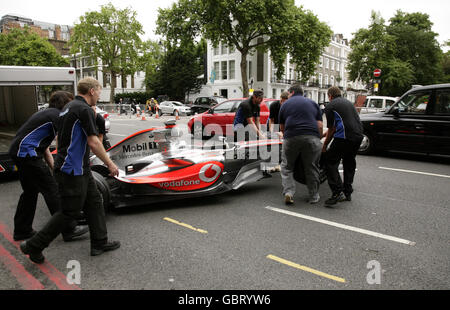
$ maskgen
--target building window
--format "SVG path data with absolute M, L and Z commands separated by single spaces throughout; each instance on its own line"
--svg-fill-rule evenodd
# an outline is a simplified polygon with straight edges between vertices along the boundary
M 329 83 L 329 79 L 328 75 L 325 75 L 325 80 L 324 84 L 328 87 Z
M 224 43 L 222 43 L 221 46 L 221 53 L 222 55 L 227 54 L 227 50 L 228 48 L 226 44 Z
M 331 76 L 330 78 L 330 82 L 331 86 L 335 86 L 335 83 L 334 76 Z
M 226 80 L 227 78 L 227 63 L 226 61 L 222 61 L 221 64 L 221 79 Z
M 272 98 L 276 99 L 277 97 L 277 92 L 275 88 L 272 90 Z
M 328 69 L 329 69 L 329 59 L 327 58 L 325 58 L 325 68 Z
M 319 87 L 320 86 L 321 88 L 323 81 L 323 76 L 320 72 L 318 78 Z
M 213 47 L 213 54 L 214 56 L 219 55 L 219 47 L 217 46 L 218 47 Z
M 334 66 L 335 64 L 334 60 L 331 60 L 331 64 L 330 69 L 333 70 L 334 70 Z
M 230 60 L 229 63 L 229 78 L 231 79 L 235 79 L 235 60 Z
M 340 71 L 340 62 L 336 62 L 336 71 Z
M 220 79 L 219 68 L 220 70 L 219 66 L 219 62 L 214 62 L 215 80 L 216 78 L 217 80 Z
M 257 81 L 264 81 L 264 53 L 262 50 L 258 50 L 257 53 Z M 263 38 L 258 38 L 257 41 L 259 43 L 265 42 Z
M 323 56 L 320 56 L 319 59 L 319 67 L 322 68 L 323 66 Z

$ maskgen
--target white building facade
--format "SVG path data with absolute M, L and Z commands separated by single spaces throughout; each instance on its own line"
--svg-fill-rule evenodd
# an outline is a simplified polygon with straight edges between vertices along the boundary
M 92 77 L 98 80 L 103 87 L 99 101 L 99 102 L 106 103 L 110 101 L 111 82 L 112 82 L 110 74 L 103 71 L 101 59 L 97 59 L 99 63 L 95 64 L 90 56 L 77 56 L 71 59 L 71 66 L 76 68 L 77 80 L 87 77 Z M 139 71 L 131 75 L 118 75 L 116 78 L 116 83 L 115 94 L 133 92 L 145 92 L 145 86 L 144 82 L 145 78 L 145 72 Z
M 315 74 L 303 85 L 306 96 L 319 103 L 328 102 L 326 93 L 329 87 L 334 86 L 340 87 L 345 97 L 354 103 L 358 94 L 368 93 L 363 83 L 349 81 L 347 67 L 347 57 L 351 50 L 347 40 L 339 34 L 333 36 L 331 42 L 320 57 Z M 208 41 L 207 50 L 207 67 L 208 79 L 200 93 L 192 94 L 189 99 L 192 100 L 200 96 L 208 96 L 217 95 L 229 98 L 239 98 L 243 96 L 241 72 L 240 66 L 241 60 L 241 54 L 233 47 L 229 47 L 224 44 L 214 47 Z M 278 99 L 283 91 L 287 90 L 291 84 L 298 82 L 300 79 L 295 72 L 295 64 L 291 62 L 290 56 L 288 54 L 285 63 L 285 69 L 282 79 L 276 79 L 276 70 L 269 53 L 254 51 L 247 59 L 247 76 L 250 89 L 263 89 L 265 97 Z

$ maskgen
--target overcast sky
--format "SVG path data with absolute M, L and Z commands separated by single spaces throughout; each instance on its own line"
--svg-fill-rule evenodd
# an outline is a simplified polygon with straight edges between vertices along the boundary
M 297 5 L 302 5 L 306 9 L 311 10 L 322 21 L 327 23 L 334 33 L 342 33 L 346 38 L 351 39 L 353 33 L 359 29 L 368 27 L 372 10 L 380 12 L 382 17 L 387 21 L 394 16 L 396 11 L 400 9 L 405 12 L 418 12 L 427 13 L 433 23 L 433 31 L 439 34 L 438 40 L 441 44 L 445 41 L 450 39 L 450 1 L 446 0 L 335 0 L 295 0 Z M 158 7 L 167 8 L 176 0 L 74 0 L 70 1 L 64 0 L 0 0 L 0 16 L 8 14 L 16 14 L 40 21 L 58 24 L 72 25 L 78 21 L 80 16 L 86 12 L 99 10 L 101 5 L 112 2 L 114 6 L 121 9 L 128 7 L 137 12 L 137 19 L 143 26 L 145 32 L 144 39 L 155 39 L 155 21 Z

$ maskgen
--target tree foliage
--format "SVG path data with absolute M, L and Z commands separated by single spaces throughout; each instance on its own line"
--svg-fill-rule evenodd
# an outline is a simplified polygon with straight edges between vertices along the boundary
M 102 6 L 99 12 L 95 11 L 87 12 L 84 16 L 80 16 L 80 23 L 75 25 L 73 34 L 69 42 L 73 54 L 80 53 L 85 56 L 91 56 L 93 61 L 97 64 L 97 59 L 101 59 L 104 72 L 110 73 L 111 77 L 111 85 L 110 102 L 112 103 L 114 99 L 114 90 L 116 86 L 116 78 L 119 74 L 124 75 L 133 74 L 138 70 L 140 63 L 140 54 L 144 45 L 139 35 L 144 33 L 142 26 L 136 19 L 136 12 L 128 8 L 121 10 L 116 8 L 110 3 Z
M 61 56 L 53 45 L 49 43 L 49 41 L 32 32 L 30 28 L 27 26 L 22 29 L 15 28 L 6 34 L 0 33 L 0 65 L 29 66 L 64 66 L 68 65 L 68 61 Z
M 441 82 L 444 83 L 450 83 L 450 40 L 448 41 L 446 41 L 444 45 L 448 48 L 447 52 L 443 54 L 442 62 L 443 72 L 443 78 Z
M 314 71 L 315 67 L 324 48 L 329 44 L 332 33 L 327 25 L 319 21 L 317 17 L 309 11 L 305 11 L 300 7 L 295 6 L 294 0 L 243 0 L 239 1 L 229 0 L 180 0 L 167 9 L 160 9 L 157 24 L 157 33 L 164 35 L 171 45 L 182 45 L 187 40 L 192 40 L 199 36 L 211 41 L 215 47 L 220 43 L 235 47 L 241 54 L 241 61 L 240 65 L 244 96 L 248 96 L 247 56 L 256 50 L 269 51 L 277 70 L 277 76 L 281 77 L 284 72 L 284 63 L 287 53 L 290 53 L 293 62 L 297 64 L 296 71 L 300 73 L 303 80 L 307 80 Z
M 437 34 L 431 31 L 432 24 L 427 14 L 419 13 L 405 13 L 399 10 L 394 17 L 389 20 L 389 24 L 385 25 L 385 21 L 378 13 L 372 12 L 370 25 L 368 29 L 358 29 L 350 43 L 352 50 L 349 56 L 349 63 L 348 67 L 351 80 L 361 79 L 369 85 L 373 79 L 373 71 L 377 68 L 382 70 L 381 85 L 379 93 L 383 95 L 399 96 L 410 88 L 412 84 L 421 84 L 425 85 L 439 82 L 442 78 L 442 66 L 441 62 L 442 52 L 436 39 Z
M 146 75 L 146 83 L 149 89 L 156 95 L 168 94 L 170 98 L 175 100 L 184 101 L 188 92 L 194 92 L 200 89 L 202 86 L 203 79 L 198 77 L 203 73 L 203 57 L 206 50 L 206 42 L 203 40 L 198 43 L 185 41 L 183 45 L 177 46 L 173 46 L 166 42 L 165 51 L 159 61 L 157 67 L 150 69 Z

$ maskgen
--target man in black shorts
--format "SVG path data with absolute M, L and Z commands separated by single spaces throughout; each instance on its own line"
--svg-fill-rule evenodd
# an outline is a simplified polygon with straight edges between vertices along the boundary
M 99 139 L 95 123 L 95 116 L 92 107 L 96 105 L 101 93 L 101 86 L 97 80 L 89 77 L 79 81 L 77 88 L 79 95 L 73 101 L 69 102 L 59 116 L 58 129 L 58 152 L 55 162 L 55 177 L 58 183 L 60 196 L 62 201 L 61 210 L 54 214 L 45 227 L 29 240 L 21 243 L 20 248 L 24 254 L 29 254 L 31 260 L 36 263 L 43 263 L 45 259 L 42 252 L 54 239 L 60 233 L 67 223 L 78 217 L 81 210 L 83 210 L 89 227 L 91 243 L 91 256 L 99 255 L 106 251 L 114 250 L 120 247 L 120 243 L 116 241 L 108 241 L 103 203 L 101 195 L 97 188 L 91 172 L 89 163 L 90 149 L 101 160 L 105 163 L 109 170 L 111 176 L 118 176 L 119 172 L 117 167 L 108 156 Z
M 10 146 L 9 154 L 18 168 L 19 179 L 23 190 L 19 200 L 14 218 L 14 233 L 13 237 L 15 241 L 24 240 L 30 238 L 37 232 L 32 229 L 39 192 L 43 196 L 51 215 L 55 214 L 60 208 L 60 201 L 57 184 L 51 172 L 54 165 L 53 157 L 49 149 L 50 144 L 54 139 L 57 132 L 57 122 L 60 112 L 68 102 L 73 99 L 73 95 L 65 91 L 56 91 L 51 95 L 48 108 L 37 112 L 30 117 L 18 131 Z M 64 230 L 62 233 L 64 241 L 72 241 L 76 237 L 80 236 L 88 232 L 87 226 L 76 226 L 76 221 L 72 221 Z
M 349 101 L 341 96 L 341 90 L 337 87 L 332 87 L 328 89 L 329 104 L 326 107 L 324 112 L 326 116 L 328 129 L 322 151 L 325 155 L 328 183 L 332 192 L 332 197 L 325 201 L 325 205 L 330 206 L 345 200 L 350 201 L 353 190 L 352 185 L 355 173 L 356 166 L 356 162 L 355 158 L 363 138 L 363 128 L 358 114 L 353 104 Z M 344 183 L 341 179 L 338 168 L 341 161 L 343 161 L 344 175 Z M 333 138 L 333 141 L 327 151 L 327 146 Z

